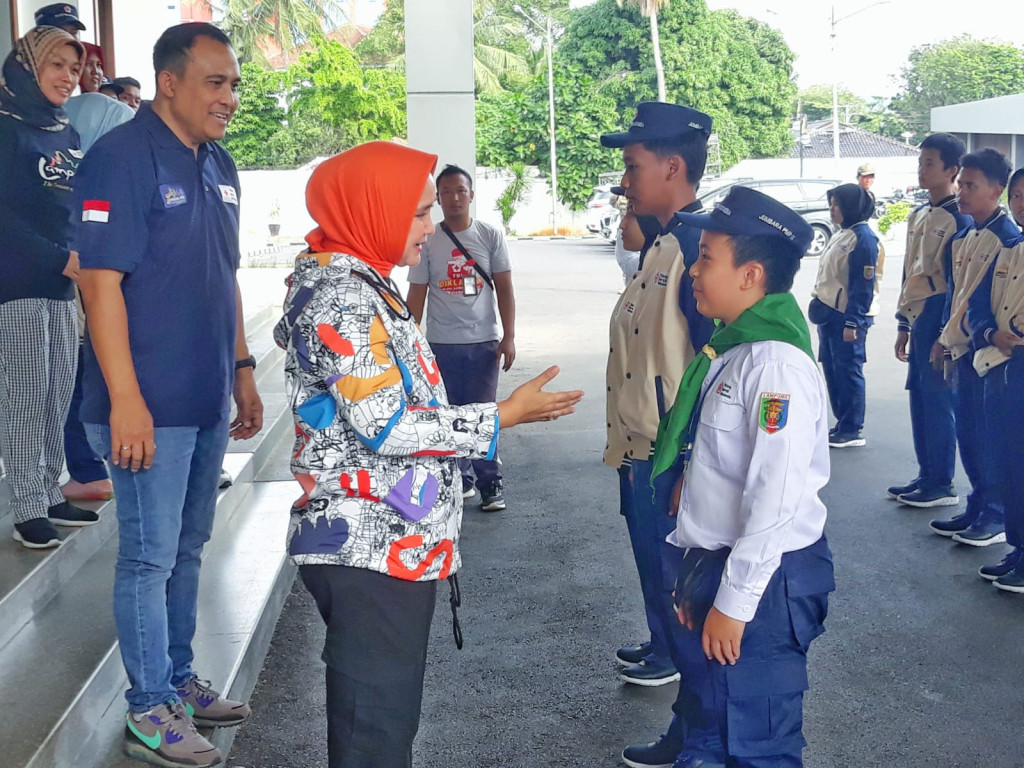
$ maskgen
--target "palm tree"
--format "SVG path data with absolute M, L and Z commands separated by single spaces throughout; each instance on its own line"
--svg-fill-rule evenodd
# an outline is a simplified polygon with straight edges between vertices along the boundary
M 329 29 L 334 28 L 340 22 L 350 17 L 339 0 L 222 0 L 217 5 L 223 16 L 222 27 L 231 40 L 234 47 L 242 59 L 266 62 L 266 57 L 261 47 L 262 42 L 272 38 L 281 49 L 287 66 L 291 52 L 305 41 L 324 32 L 325 26 Z
M 668 6 L 670 0 L 616 0 L 620 9 L 626 1 L 637 6 L 643 16 L 648 18 L 650 23 L 652 46 L 657 79 L 658 101 L 665 102 L 667 98 L 665 79 L 661 53 L 657 15 L 660 10 Z

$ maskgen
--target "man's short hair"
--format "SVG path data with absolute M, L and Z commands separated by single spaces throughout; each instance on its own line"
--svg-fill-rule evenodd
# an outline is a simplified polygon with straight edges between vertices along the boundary
M 764 286 L 766 294 L 786 293 L 792 288 L 795 275 L 800 267 L 802 254 L 797 246 L 781 238 L 753 236 L 738 236 L 734 235 L 730 237 L 732 245 L 734 266 L 738 267 L 751 262 L 761 263 L 765 271 L 765 282 Z
M 229 47 L 231 46 L 230 39 L 219 29 L 210 23 L 194 22 L 173 26 L 165 30 L 155 44 L 153 52 L 154 71 L 157 76 L 162 72 L 167 71 L 180 77 L 184 75 L 195 40 L 199 37 L 208 37 Z
M 443 170 L 437 174 L 435 181 L 438 186 L 445 177 L 457 176 L 462 175 L 467 181 L 470 191 L 473 191 L 473 178 L 466 170 L 456 165 L 450 164 L 446 164 Z
M 118 77 L 113 79 L 113 83 L 114 83 L 123 87 L 133 87 L 141 90 L 141 83 L 133 77 L 126 76 L 124 77 Z
M 964 155 L 961 162 L 961 169 L 972 168 L 979 170 L 991 184 L 1005 187 L 1013 169 L 1010 163 L 1002 153 L 992 148 L 983 148 L 983 149 Z
M 682 136 L 668 139 L 659 139 L 640 142 L 643 147 L 660 158 L 679 156 L 685 161 L 687 170 L 686 177 L 689 184 L 696 187 L 703 176 L 707 159 L 707 137 L 699 132 L 691 131 Z
M 966 152 L 966 147 L 961 140 L 949 133 L 936 133 L 928 136 L 919 145 L 919 149 L 933 149 L 938 151 L 942 160 L 944 169 L 960 166 L 962 158 Z

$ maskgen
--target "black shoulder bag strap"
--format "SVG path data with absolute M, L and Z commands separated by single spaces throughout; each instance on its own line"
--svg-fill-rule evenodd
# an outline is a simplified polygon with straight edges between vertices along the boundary
M 474 268 L 494 292 L 494 285 L 491 277 L 470 254 L 450 229 L 446 223 L 442 221 L 440 227 L 444 233 L 448 236 L 461 252 L 472 264 Z

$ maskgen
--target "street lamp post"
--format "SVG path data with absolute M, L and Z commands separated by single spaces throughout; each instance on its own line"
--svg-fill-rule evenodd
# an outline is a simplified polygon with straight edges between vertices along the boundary
M 835 5 L 831 5 L 831 53 L 833 74 L 832 79 L 832 116 L 833 154 L 835 163 L 838 170 L 840 158 L 838 103 L 838 59 L 836 51 L 836 27 L 839 23 L 873 7 L 889 3 L 891 0 L 879 0 L 837 19 L 835 12 Z
M 552 42 L 552 28 L 550 15 L 548 16 L 546 26 L 542 26 L 519 5 L 514 5 L 513 10 L 539 29 L 545 35 L 546 41 L 548 81 L 549 121 L 550 158 L 551 193 L 552 199 L 551 217 L 553 233 L 558 235 L 557 194 L 557 169 L 555 123 L 555 109 L 553 75 Z

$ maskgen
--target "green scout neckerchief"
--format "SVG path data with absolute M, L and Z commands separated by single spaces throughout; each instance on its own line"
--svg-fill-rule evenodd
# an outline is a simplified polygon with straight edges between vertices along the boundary
M 809 328 L 801 310 L 790 292 L 766 295 L 754 305 L 743 312 L 734 323 L 717 325 L 709 342 L 687 367 L 679 386 L 674 405 L 660 422 L 653 458 L 652 479 L 671 467 L 682 449 L 681 440 L 687 429 L 704 380 L 712 359 L 743 343 L 772 340 L 785 342 L 797 347 L 813 358 Z

